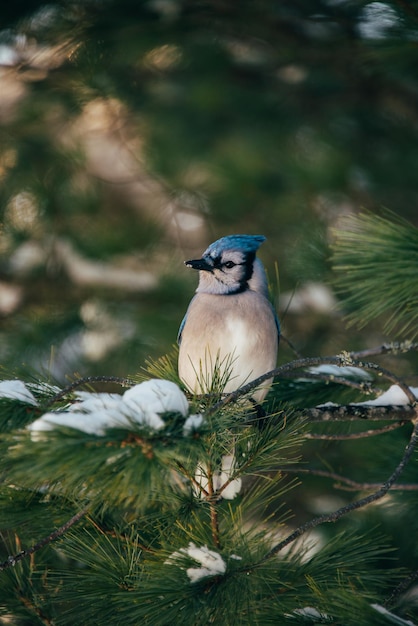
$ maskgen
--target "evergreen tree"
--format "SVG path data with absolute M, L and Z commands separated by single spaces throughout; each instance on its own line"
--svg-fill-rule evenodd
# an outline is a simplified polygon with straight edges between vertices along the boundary
M 344 625 L 413 624 L 418 617 L 413 582 L 416 577 L 416 446 L 418 434 L 415 391 L 398 375 L 375 361 L 380 356 L 414 355 L 418 345 L 406 340 L 361 352 L 294 360 L 275 369 L 276 382 L 261 416 L 246 399 L 260 379 L 225 397 L 218 390 L 209 396 L 188 398 L 180 388 L 171 356 L 148 365 L 145 381 L 122 379 L 123 394 L 79 390 L 98 381 L 80 379 L 64 390 L 46 381 L 5 380 L 0 384 L 1 412 L 1 508 L 2 549 L 0 608 L 3 622 L 20 625 L 49 624 L 142 624 L 157 625 L 330 623 Z M 418 253 L 418 237 L 411 227 L 379 217 L 361 215 L 350 222 L 351 228 L 336 234 L 333 257 L 351 304 L 360 275 L 371 288 L 384 270 L 386 284 L 403 293 L 415 293 L 414 272 L 401 272 Z M 317 475 L 324 478 L 329 502 L 316 512 L 291 512 L 295 492 L 318 490 Z M 360 305 L 380 314 L 391 301 L 370 289 L 361 291 Z M 396 535 L 403 529 L 410 539 L 408 555 L 403 554 Z M 358 466 L 344 469 L 344 463 L 357 458 Z
M 346 625 L 418 624 L 416 585 L 417 574 L 416 379 L 418 364 L 416 339 L 418 234 L 414 226 L 389 213 L 352 215 L 359 203 L 371 210 L 384 203 L 413 220 L 417 217 L 417 2 L 239 1 L 153 0 L 61 1 L 3 2 L 0 36 L 0 264 L 2 297 L 0 341 L 0 624 L 20 626 L 52 625 L 293 624 L 326 623 Z M 175 354 L 150 362 L 140 376 L 136 371 L 146 356 L 163 354 L 175 335 L 187 297 L 181 278 L 172 274 L 174 247 L 207 242 L 205 231 L 266 232 L 271 265 L 280 250 L 287 250 L 280 277 L 286 288 L 329 271 L 322 255 L 312 259 L 335 221 L 340 223 L 332 235 L 333 279 L 350 326 L 339 345 L 348 350 L 334 356 L 301 358 L 288 363 L 285 348 L 262 417 L 247 400 L 250 386 L 225 398 L 218 388 L 209 398 L 186 397 L 175 372 Z M 99 333 L 106 360 L 80 357 L 74 367 L 54 360 L 54 349 Z M 376 327 L 397 340 L 372 349 Z M 314 325 L 315 347 L 305 353 L 327 353 L 326 343 Z M 191 242 L 179 225 L 202 224 Z M 74 369 L 91 375 L 63 387 Z M 54 375 L 38 374 L 53 362 Z M 31 376 L 22 363 L 36 368 Z M 114 376 L 92 376 L 107 370 Z

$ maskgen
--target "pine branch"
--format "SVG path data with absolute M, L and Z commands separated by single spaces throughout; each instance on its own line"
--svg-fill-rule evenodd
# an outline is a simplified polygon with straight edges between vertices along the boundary
M 87 514 L 88 509 L 86 508 L 77 513 L 61 526 L 46 537 L 42 539 L 28 549 L 20 551 L 19 553 L 13 556 L 9 556 L 8 559 L 0 564 L 0 572 L 10 567 L 14 567 L 18 562 L 31 555 L 52 542 L 64 534 L 75 524 Z
M 289 535 L 277 544 L 259 561 L 257 565 L 263 563 L 276 555 L 284 548 L 292 543 L 297 539 L 308 531 L 322 524 L 326 523 L 335 522 L 347 514 L 364 507 L 383 498 L 388 492 L 402 473 L 412 456 L 418 442 L 418 421 L 416 421 L 408 444 L 405 449 L 405 452 L 396 468 L 386 481 L 373 493 L 344 506 L 329 514 L 324 514 L 312 519 L 298 527 Z
M 89 385 L 100 382 L 118 384 L 124 387 L 128 387 L 135 384 L 134 381 L 127 378 L 123 378 L 114 376 L 101 375 L 99 376 L 86 376 L 77 379 L 65 387 L 47 401 L 45 408 L 46 408 L 54 404 L 76 389 L 78 387 L 89 383 Z
M 362 491 L 375 490 L 381 487 L 382 483 L 370 482 L 358 482 L 339 474 L 329 471 L 311 468 L 292 468 L 286 467 L 280 468 L 280 466 L 275 469 L 288 473 L 298 474 L 313 475 L 330 479 L 346 485 L 345 490 L 350 491 Z M 391 488 L 392 491 L 418 491 L 418 483 L 396 483 Z M 341 485 L 336 485 L 340 490 L 345 488 Z
M 206 497 L 204 498 L 209 498 L 210 494 L 208 490 L 207 490 L 197 481 L 195 477 L 188 472 L 187 471 L 185 467 L 179 462 L 176 463 L 176 464 L 179 470 L 183 475 L 184 477 L 188 479 L 195 488 L 197 491 L 197 493 L 201 493 Z
M 344 434 L 328 434 L 308 433 L 305 435 L 306 439 L 316 440 L 339 441 L 359 439 L 368 437 L 375 436 L 395 430 L 408 423 L 408 421 L 401 421 L 392 423 L 377 429 L 370 429 L 366 431 Z M 349 407 L 339 407 L 344 409 Z
M 349 405 L 331 405 L 315 407 L 304 410 L 304 414 L 310 422 L 360 421 L 376 421 L 389 420 L 398 422 L 401 425 L 414 419 L 416 415 L 413 405 L 392 405 L 372 406 L 347 404 Z
M 370 394 L 378 394 L 382 389 L 374 387 L 369 381 L 361 381 L 361 382 L 347 378 L 335 376 L 336 375 L 316 372 L 303 371 L 303 380 L 311 380 L 315 382 L 320 381 L 327 383 L 337 383 L 357 390 L 363 393 Z M 280 374 L 282 378 L 293 378 L 295 373 L 291 371 Z
M 209 397 L 203 427 L 192 437 L 183 436 L 183 416 L 167 416 L 167 430 L 160 434 L 111 430 L 101 437 L 57 430 L 45 435 L 45 440 L 33 441 L 27 433 L 18 434 L 25 445 L 8 453 L 14 462 L 17 455 L 21 464 L 10 463 L 11 478 L 47 485 L 53 494 L 54 482 L 64 493 L 83 486 L 83 497 L 91 497 L 90 508 L 97 497 L 108 508 L 113 548 L 107 553 L 106 562 L 92 548 L 90 561 L 85 556 L 84 523 L 81 533 L 69 533 L 62 545 L 71 552 L 71 545 L 79 546 L 78 559 L 91 567 L 92 574 L 111 594 L 114 585 L 142 595 L 146 603 L 138 615 L 148 619 L 152 598 L 173 581 L 172 624 L 178 618 L 175 599 L 182 596 L 182 602 L 191 604 L 195 589 L 185 585 L 183 592 L 178 592 L 178 577 L 158 564 L 160 550 L 168 546 L 174 551 L 191 541 L 199 545 L 211 544 L 224 555 L 237 554 L 243 559 L 242 565 L 227 561 L 229 571 L 228 584 L 237 585 L 240 579 L 231 574 L 254 570 L 261 574 L 265 570 L 259 566 L 269 561 L 268 568 L 275 567 L 274 557 L 286 546 L 293 545 L 292 559 L 298 560 L 295 540 L 320 524 L 332 522 L 383 497 L 390 489 L 408 492 L 418 491 L 418 484 L 397 482 L 418 441 L 418 425 L 414 427 L 411 439 L 398 466 L 384 483 L 360 482 L 334 472 L 294 465 L 301 460 L 288 452 L 307 438 L 356 439 L 388 432 L 417 419 L 417 401 L 406 383 L 390 371 L 370 361 L 375 355 L 418 350 L 418 344 L 392 344 L 360 352 L 344 353 L 335 356 L 301 359 L 285 364 L 218 402 Z M 247 553 L 236 540 L 242 521 L 253 515 L 256 500 L 250 490 L 230 504 L 223 497 L 228 486 L 238 477 L 266 477 L 273 466 L 280 474 L 311 475 L 334 481 L 340 489 L 361 492 L 363 496 L 331 513 L 315 517 L 297 528 L 272 548 L 263 531 Z M 302 389 L 306 386 L 321 394 L 327 382 L 326 390 L 351 400 L 354 392 L 338 389 L 338 384 L 353 388 L 360 392 L 379 391 L 359 374 L 358 381 L 348 378 L 341 369 L 341 376 L 320 372 L 318 376 L 305 369 L 324 364 L 364 368 L 400 387 L 410 403 L 404 406 L 370 406 L 353 404 L 296 409 L 294 413 L 303 419 L 292 419 L 289 411 L 269 416 L 262 430 L 245 423 L 246 403 L 231 404 L 274 375 L 294 377 Z M 368 420 L 385 420 L 391 423 L 374 429 L 364 426 L 363 432 L 344 435 L 306 434 L 305 424 Z M 140 498 L 147 522 L 127 557 L 124 552 L 129 540 L 124 533 L 124 526 L 117 528 L 128 511 L 131 517 L 137 511 L 135 498 Z M 0 565 L 1 570 L 8 568 L 55 540 L 86 514 L 84 509 L 62 526 L 27 550 L 23 550 Z M 58 400 L 81 384 L 100 382 L 130 384 L 130 380 L 111 377 L 90 377 L 77 380 L 60 393 Z M 219 486 L 223 455 L 233 452 L 237 461 Z M 149 569 L 162 579 L 148 589 L 139 575 Z M 108 579 L 108 567 L 113 554 L 121 559 Z M 200 463 L 205 470 L 203 486 L 195 472 Z M 77 585 L 68 579 L 64 585 L 68 591 L 67 601 L 72 598 L 71 585 Z M 266 494 L 257 513 L 268 510 Z M 212 578 L 208 585 L 215 590 L 219 581 Z M 289 596 L 288 603 L 290 612 L 297 606 Z M 143 445 L 149 441 L 153 455 L 147 453 Z M 118 494 L 135 494 L 124 500 L 113 495 Z M 284 477 L 284 483 L 297 482 L 291 477 Z M 280 496 L 274 488 L 275 505 Z M 319 381 L 317 386 L 304 378 Z M 204 407 L 206 399 L 198 399 Z M 208 608 L 214 602 L 209 597 Z M 275 518 L 275 526 L 281 523 Z
M 404 354 L 409 352 L 418 350 L 418 344 L 410 341 L 406 340 L 401 342 L 395 342 L 385 343 L 380 346 L 352 353 L 354 358 L 362 359 L 367 358 L 389 354 L 395 355 L 400 354 Z
M 303 358 L 303 356 L 297 349 L 291 341 L 282 333 L 280 333 L 280 343 L 284 342 L 285 343 L 287 344 L 290 349 L 294 354 L 297 358 Z
M 402 594 L 407 590 L 411 583 L 415 581 L 418 577 L 418 568 L 412 572 L 400 582 L 398 586 L 394 589 L 388 598 L 384 600 L 383 606 L 388 607 L 393 606 L 398 598 Z
M 335 365 L 339 367 L 357 367 L 361 369 L 370 370 L 387 379 L 400 387 L 407 397 L 411 406 L 415 406 L 417 401 L 414 395 L 404 381 L 397 376 L 392 372 L 372 362 L 361 360 L 366 356 L 371 355 L 370 351 L 364 351 L 362 352 L 343 352 L 339 355 L 320 357 L 309 357 L 295 360 L 280 366 L 266 373 L 223 398 L 209 409 L 207 414 L 211 414 L 217 410 L 235 401 L 251 392 L 264 382 L 276 376 L 288 375 L 289 373 L 305 368 L 328 364 Z M 405 343 L 392 344 L 392 347 L 386 345 L 374 350 L 373 355 L 376 356 L 379 354 L 415 351 L 418 350 L 418 343 L 405 342 Z
M 213 473 L 209 465 L 207 470 L 208 486 L 208 500 L 210 511 L 210 516 L 212 533 L 212 537 L 214 545 L 219 549 L 221 546 L 220 542 L 219 529 L 219 524 L 217 506 L 213 482 Z
M 220 548 L 221 546 L 220 541 L 219 524 L 217 506 L 219 502 L 220 491 L 230 483 L 230 479 L 223 485 L 221 490 L 216 491 L 214 488 L 213 476 L 213 472 L 209 466 L 206 468 L 207 488 L 197 481 L 195 477 L 190 474 L 181 463 L 177 462 L 176 464 L 181 473 L 187 478 L 196 490 L 196 493 L 200 493 L 207 503 L 209 507 L 212 538 L 214 546 Z
M 39 619 L 46 626 L 54 626 L 55 623 L 46 616 L 38 606 L 37 606 L 27 597 L 19 590 L 18 595 L 23 606 L 31 613 L 35 614 Z

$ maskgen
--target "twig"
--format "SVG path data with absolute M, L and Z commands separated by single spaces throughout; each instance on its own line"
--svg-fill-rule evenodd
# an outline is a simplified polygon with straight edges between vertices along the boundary
M 0 564 L 0 572 L 10 567 L 14 567 L 18 562 L 29 556 L 47 545 L 61 536 L 66 532 L 84 516 L 85 516 L 88 510 L 86 507 L 85 509 L 81 510 L 65 523 L 49 535 L 38 542 L 26 550 L 22 550 L 17 554 L 13 556 L 9 556 L 8 559 Z
M 127 378 L 118 377 L 114 376 L 109 376 L 101 375 L 99 376 L 88 376 L 79 378 L 74 381 L 70 384 L 65 387 L 56 394 L 46 403 L 45 408 L 53 404 L 78 387 L 85 384 L 91 384 L 99 382 L 118 384 L 122 386 L 129 386 L 134 384 L 134 381 Z
M 328 478 L 347 485 L 345 490 L 352 491 L 360 491 L 375 490 L 381 487 L 382 483 L 357 482 L 349 478 L 329 471 L 311 468 L 292 468 L 286 467 L 280 468 L 280 466 L 274 468 L 285 473 L 312 475 Z M 392 486 L 390 490 L 405 491 L 418 491 L 418 483 L 399 483 Z M 336 486 L 343 489 L 341 485 Z
M 27 610 L 35 614 L 40 621 L 47 626 L 54 626 L 54 622 L 47 617 L 40 608 L 33 603 L 29 598 L 25 597 L 19 588 L 18 595 L 20 600 Z
M 155 550 L 145 545 L 138 540 L 132 541 L 128 534 L 122 532 L 117 534 L 116 529 L 108 530 L 101 526 L 97 521 L 90 518 L 89 521 L 92 525 L 97 530 L 103 535 L 109 536 L 116 539 L 120 537 L 127 543 L 131 545 L 135 548 L 139 548 L 141 551 L 153 554 L 155 554 Z
M 208 485 L 208 500 L 210 511 L 210 516 L 212 532 L 212 536 L 214 544 L 217 548 L 221 547 L 219 535 L 219 525 L 217 508 L 217 504 L 214 497 L 215 493 L 213 483 L 213 474 L 209 466 L 207 471 Z
M 200 492 L 206 497 L 204 498 L 209 498 L 210 494 L 208 490 L 203 487 L 196 479 L 196 478 L 188 473 L 186 469 L 180 462 L 176 462 L 176 464 L 179 470 L 193 485 L 196 489 L 198 494 Z
M 404 392 L 413 407 L 416 403 L 416 398 L 407 385 L 400 378 L 390 371 L 372 362 L 365 362 L 356 357 L 365 353 L 344 352 L 339 355 L 326 357 L 312 357 L 295 360 L 278 367 L 250 382 L 228 395 L 211 407 L 208 411 L 209 414 L 247 394 L 254 390 L 264 382 L 276 376 L 284 374 L 302 368 L 328 364 L 332 364 L 340 367 L 349 366 L 372 370 L 385 377 L 393 383 L 398 385 Z M 411 344 L 410 349 L 418 349 L 418 344 Z M 378 353 L 382 354 L 383 346 Z M 384 348 L 388 351 L 388 347 Z
M 406 591 L 406 590 L 413 581 L 418 578 L 418 569 L 409 574 L 407 577 L 402 580 L 399 584 L 393 591 L 389 597 L 384 601 L 383 605 L 386 607 L 393 605 L 397 599 L 402 593 Z
M 327 405 L 304 409 L 303 413 L 309 422 L 348 421 L 355 421 L 359 420 L 370 421 L 391 421 L 404 422 L 413 420 L 416 415 L 414 408 L 410 405 L 361 405 L 350 404 L 346 405 Z
M 214 543 L 215 547 L 221 548 L 220 540 L 219 536 L 219 532 L 218 515 L 216 507 L 216 503 L 212 501 L 209 501 L 210 513 L 211 524 L 212 530 L 212 536 Z
M 383 344 L 377 347 L 368 349 L 361 351 L 351 353 L 354 358 L 361 359 L 373 357 L 388 354 L 395 354 L 406 353 L 410 351 L 418 351 L 418 343 L 413 343 L 409 341 L 404 342 L 394 342 Z
M 296 379 L 296 381 L 308 380 L 339 384 L 356 389 L 366 394 L 377 394 L 383 391 L 381 389 L 373 386 L 370 382 L 366 381 L 359 382 L 343 376 L 338 376 L 334 374 L 324 374 L 326 373 L 304 371 L 300 379 Z M 290 378 L 294 376 L 294 372 L 281 373 L 281 378 Z
M 280 342 L 285 342 L 298 359 L 303 358 L 301 353 L 297 350 L 293 343 L 282 333 L 280 335 Z
M 294 530 L 291 534 L 277 544 L 259 561 L 257 565 L 261 564 L 278 554 L 284 548 L 308 531 L 324 523 L 335 522 L 345 515 L 376 501 L 384 497 L 392 486 L 397 480 L 412 456 L 418 441 L 418 421 L 416 421 L 408 444 L 405 449 L 404 455 L 392 474 L 375 492 L 369 495 L 344 506 L 329 514 L 324 514 L 312 519 Z
M 329 434 L 307 433 L 305 434 L 305 438 L 309 439 L 318 440 L 334 440 L 336 441 L 359 439 L 379 435 L 396 429 L 403 426 L 410 422 L 406 421 L 397 421 L 399 422 L 391 423 L 380 428 L 372 429 L 365 431 L 353 433 L 339 434 Z
M 196 489 L 198 493 L 200 492 L 204 497 L 209 506 L 213 542 L 216 547 L 220 548 L 218 513 L 216 509 L 218 492 L 215 491 L 213 485 L 213 474 L 209 467 L 207 469 L 207 482 L 208 480 L 207 488 L 205 488 L 197 481 L 195 477 L 190 475 L 181 463 L 177 462 L 177 466 L 181 473 L 187 478 L 188 478 Z

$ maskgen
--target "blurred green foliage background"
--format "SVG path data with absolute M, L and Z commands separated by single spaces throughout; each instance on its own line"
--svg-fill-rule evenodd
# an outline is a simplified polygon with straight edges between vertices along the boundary
M 43 375 L 64 384 L 78 375 L 134 376 L 148 360 L 171 351 L 182 318 L 198 279 L 182 262 L 202 252 L 211 241 L 230 233 L 250 233 L 268 236 L 259 253 L 266 266 L 284 332 L 303 356 L 332 354 L 371 347 L 398 337 L 383 334 L 383 318 L 361 329 L 347 327 L 333 289 L 329 248 L 335 228 L 362 209 L 379 214 L 384 207 L 418 225 L 418 1 L 371 2 L 350 0 L 67 0 L 45 2 L 16 0 L 0 8 L 0 377 Z M 385 479 L 397 462 L 407 439 L 400 431 L 391 436 L 352 442 L 307 442 L 304 457 L 363 481 Z M 416 493 L 394 494 L 385 506 L 372 508 L 346 523 L 360 530 L 379 524 L 396 545 L 403 566 L 416 569 L 415 532 L 404 533 L 416 527 Z M 291 505 L 298 520 L 338 507 L 340 496 L 321 496 L 331 486 L 309 476 Z M 417 387 L 417 355 L 399 355 L 394 369 Z M 295 356 L 283 341 L 278 360 L 285 363 Z M 416 482 L 412 466 L 403 479 Z
M 272 282 L 285 333 L 303 354 L 326 354 L 373 345 L 385 339 L 378 324 L 362 332 L 347 330 L 329 285 L 328 247 L 331 228 L 338 225 L 340 218 L 364 208 L 377 212 L 384 206 L 418 224 L 418 2 L 225 0 L 67 1 L 45 3 L 35 1 L 7 3 L 0 11 L 0 315 L 0 362 L 4 369 L 45 371 L 60 381 L 79 374 L 135 374 L 148 356 L 157 357 L 169 351 L 198 278 L 182 262 L 201 251 L 214 239 L 229 233 L 261 233 L 269 238 L 260 251 Z M 285 362 L 294 356 L 283 343 L 280 359 Z

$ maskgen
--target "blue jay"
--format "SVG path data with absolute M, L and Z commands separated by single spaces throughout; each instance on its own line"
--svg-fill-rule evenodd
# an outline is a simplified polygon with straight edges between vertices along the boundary
M 219 384 L 224 392 L 229 393 L 273 369 L 276 365 L 280 328 L 278 319 L 268 297 L 267 279 L 263 265 L 255 253 L 266 237 L 257 235 L 230 235 L 217 240 L 206 249 L 201 259 L 185 261 L 186 266 L 199 270 L 199 282 L 196 294 L 191 301 L 178 333 L 179 353 L 178 368 L 180 377 L 190 391 L 197 393 L 207 393 Z M 271 384 L 271 378 L 253 392 L 252 397 L 256 402 L 262 402 Z M 218 377 L 212 376 L 216 365 Z

